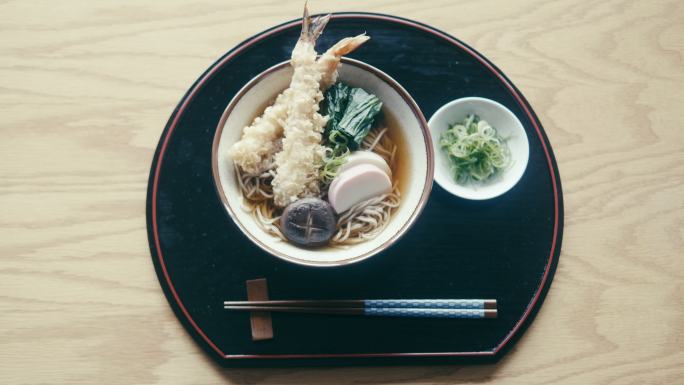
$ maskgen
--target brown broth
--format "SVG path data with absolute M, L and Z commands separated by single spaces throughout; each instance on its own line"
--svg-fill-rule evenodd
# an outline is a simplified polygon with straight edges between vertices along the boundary
M 397 147 L 397 152 L 395 156 L 395 166 L 396 170 L 392 168 L 392 176 L 393 182 L 394 184 L 397 180 L 399 184 L 399 190 L 402 195 L 408 190 L 410 178 L 410 163 L 406 139 L 399 128 L 400 126 L 397 120 L 387 109 L 383 108 L 383 113 L 384 117 L 380 125 L 384 124 L 388 129 L 385 134 L 394 142 Z

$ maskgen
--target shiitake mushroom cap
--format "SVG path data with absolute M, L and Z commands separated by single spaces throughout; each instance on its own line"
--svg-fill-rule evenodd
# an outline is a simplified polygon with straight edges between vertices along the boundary
M 336 229 L 337 218 L 331 206 L 328 202 L 318 198 L 302 198 L 292 203 L 285 208 L 280 219 L 281 231 L 286 238 L 293 243 L 305 247 L 318 247 L 327 245 L 334 234 Z

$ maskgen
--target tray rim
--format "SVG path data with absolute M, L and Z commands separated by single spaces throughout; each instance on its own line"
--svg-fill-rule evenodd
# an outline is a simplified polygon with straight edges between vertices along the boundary
M 470 55 L 496 76 L 514 98 L 530 120 L 541 143 L 550 173 L 554 198 L 554 216 L 553 233 L 550 253 L 539 285 L 521 317 L 500 343 L 490 350 L 455 352 L 418 352 L 287 354 L 225 354 L 202 330 L 189 313 L 178 295 L 167 271 L 161 250 L 157 221 L 157 195 L 159 176 L 164 155 L 170 138 L 184 111 L 194 96 L 210 78 L 228 62 L 250 46 L 274 34 L 301 24 L 300 18 L 285 22 L 262 31 L 242 41 L 214 62 L 192 85 L 174 109 L 163 131 L 154 155 L 148 183 L 147 208 L 148 239 L 154 265 L 161 286 L 172 308 L 181 322 L 202 347 L 214 357 L 219 358 L 221 364 L 229 365 L 231 361 L 241 361 L 264 360 L 274 363 L 278 361 L 285 362 L 336 358 L 343 359 L 372 358 L 376 359 L 407 358 L 443 358 L 447 357 L 480 358 L 497 358 L 513 344 L 508 344 L 521 336 L 518 332 L 527 328 L 536 315 L 549 289 L 559 260 L 562 240 L 563 216 L 563 204 L 559 170 L 548 139 L 536 115 L 527 101 L 514 84 L 488 59 L 465 43 L 445 32 L 427 24 L 402 17 L 382 13 L 349 11 L 332 13 L 332 19 L 347 19 L 360 18 L 380 20 L 396 23 L 432 34 L 456 46 Z

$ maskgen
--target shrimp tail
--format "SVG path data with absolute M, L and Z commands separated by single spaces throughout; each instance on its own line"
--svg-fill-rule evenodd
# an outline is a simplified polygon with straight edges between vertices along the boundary
M 318 38 L 321 34 L 332 16 L 329 14 L 316 17 L 312 20 L 308 10 L 307 4 L 305 3 L 303 15 L 302 20 L 302 27 L 301 31 L 300 40 L 304 40 L 313 44 Z
M 309 1 L 305 2 L 302 20 L 302 27 L 300 35 L 300 40 L 306 39 L 309 35 L 309 31 L 311 22 L 311 20 L 308 9 L 308 2 Z
M 325 90 L 337 81 L 338 74 L 337 69 L 339 65 L 341 57 L 350 53 L 369 40 L 371 38 L 364 33 L 353 37 L 348 37 L 341 40 L 328 49 L 317 61 L 318 70 L 321 74 L 320 89 Z
M 328 14 L 327 15 L 317 16 L 313 21 L 311 25 L 311 37 L 313 41 L 317 40 L 323 31 L 330 19 L 332 15 Z
M 369 36 L 364 33 L 353 37 L 348 37 L 341 40 L 331 47 L 328 51 L 332 53 L 334 56 L 339 57 L 346 55 L 350 53 L 369 40 L 371 36 Z

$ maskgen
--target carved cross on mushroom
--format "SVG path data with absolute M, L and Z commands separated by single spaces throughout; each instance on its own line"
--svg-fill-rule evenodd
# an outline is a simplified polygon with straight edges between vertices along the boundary
M 326 245 L 334 234 L 336 227 L 336 218 L 331 206 L 327 202 L 317 198 L 305 198 L 297 201 L 286 207 L 281 217 L 281 230 L 287 239 L 299 245 L 312 247 Z

